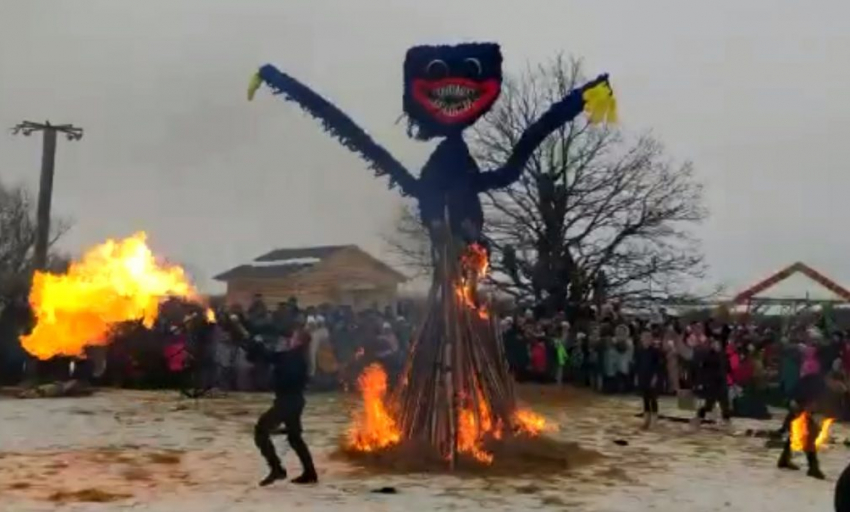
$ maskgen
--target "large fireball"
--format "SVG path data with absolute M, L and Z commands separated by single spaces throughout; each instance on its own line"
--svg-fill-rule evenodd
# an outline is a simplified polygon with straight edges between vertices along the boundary
M 57 355 L 81 356 L 85 346 L 107 344 L 110 329 L 114 324 L 130 320 L 140 320 L 148 327 L 152 326 L 158 312 L 159 304 L 168 297 L 195 298 L 197 293 L 182 268 L 158 262 L 146 243 L 146 234 L 142 232 L 120 241 L 110 240 L 88 251 L 79 262 L 73 263 L 66 274 L 58 275 L 40 272 L 35 273 L 29 301 L 36 317 L 36 325 L 31 334 L 22 338 L 23 349 L 39 359 L 48 359 Z

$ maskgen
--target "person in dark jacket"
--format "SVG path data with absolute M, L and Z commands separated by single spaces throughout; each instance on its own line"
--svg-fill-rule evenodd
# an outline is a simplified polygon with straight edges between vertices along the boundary
M 27 353 L 22 347 L 20 341 L 20 335 L 27 332 L 32 326 L 34 316 L 24 296 L 19 296 L 6 301 L 0 299 L 0 384 L 16 384 L 22 380 L 29 357 Z
M 276 397 L 271 408 L 261 415 L 254 429 L 254 439 L 257 447 L 269 466 L 271 472 L 259 483 L 262 487 L 286 478 L 287 474 L 271 440 L 271 435 L 282 423 L 290 445 L 297 455 L 303 468 L 303 474 L 291 481 L 297 484 L 311 484 L 319 481 L 310 452 L 302 437 L 302 429 L 301 418 L 305 405 L 304 391 L 309 377 L 308 361 L 309 333 L 300 329 L 293 331 L 279 331 L 280 346 L 273 350 L 263 343 L 253 342 L 245 346 L 251 361 L 263 361 L 272 366 L 273 374 L 272 384 Z
M 692 424 L 698 427 L 709 412 L 713 411 L 715 406 L 719 404 L 724 424 L 728 427 L 730 425 L 731 415 L 727 378 L 728 374 L 728 359 L 719 339 L 712 337 L 710 341 L 710 348 L 698 356 L 696 377 L 702 393 L 705 403 L 697 412 Z
M 662 367 L 662 355 L 660 349 L 654 342 L 653 335 L 649 329 L 643 329 L 640 338 L 640 347 L 635 356 L 635 370 L 640 391 L 643 399 L 644 429 L 648 429 L 658 420 L 658 385 L 661 379 Z
M 799 470 L 798 466 L 791 461 L 791 441 L 790 436 L 792 422 L 805 413 L 808 420 L 807 430 L 809 438 L 805 440 L 804 451 L 806 455 L 808 466 L 808 476 L 823 480 L 825 476 L 820 469 L 815 443 L 815 439 L 820 429 L 816 422 L 812 419 L 811 410 L 824 393 L 826 389 L 826 385 L 822 376 L 818 374 L 810 374 L 801 378 L 798 382 L 793 393 L 788 412 L 779 433 L 787 435 L 783 449 L 777 464 L 780 469 Z

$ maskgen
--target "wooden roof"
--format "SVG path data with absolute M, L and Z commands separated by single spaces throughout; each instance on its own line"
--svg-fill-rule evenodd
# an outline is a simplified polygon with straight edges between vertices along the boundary
M 824 275 L 805 264 L 801 262 L 796 262 L 765 279 L 755 284 L 734 297 L 733 302 L 737 304 L 741 304 L 753 300 L 755 296 L 763 292 L 782 281 L 797 273 L 804 275 L 833 293 L 844 301 L 850 302 L 850 291 L 836 283 Z
M 306 269 L 312 268 L 314 264 L 302 264 L 298 265 L 292 264 L 276 265 L 256 266 L 249 264 L 243 264 L 228 270 L 214 277 L 215 280 L 222 281 L 229 281 L 237 279 L 276 279 L 285 277 Z
M 406 281 L 407 277 L 380 260 L 372 256 L 355 245 L 336 245 L 299 248 L 288 248 L 272 250 L 254 259 L 251 263 L 237 266 L 214 277 L 218 281 L 229 281 L 239 279 L 280 279 L 304 271 L 308 271 L 325 260 L 343 251 L 356 251 L 370 260 L 377 266 L 399 281 Z
M 275 249 L 255 259 L 254 261 L 261 262 L 282 261 L 298 259 L 309 259 L 313 258 L 322 260 L 344 249 L 360 249 L 355 245 L 335 245 L 331 246 L 321 246 L 301 248 L 287 248 Z

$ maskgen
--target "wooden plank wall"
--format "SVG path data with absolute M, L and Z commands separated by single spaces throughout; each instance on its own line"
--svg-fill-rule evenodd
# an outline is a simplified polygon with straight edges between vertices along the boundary
M 279 302 L 283 302 L 294 296 L 303 306 L 318 305 L 323 303 L 352 305 L 357 310 L 368 308 L 374 303 L 381 307 L 396 303 L 399 278 L 379 265 L 370 257 L 356 248 L 343 250 L 326 259 L 315 267 L 280 279 L 240 280 L 228 282 L 227 299 L 228 304 L 237 303 L 247 306 L 255 293 L 261 293 L 268 305 L 272 307 Z

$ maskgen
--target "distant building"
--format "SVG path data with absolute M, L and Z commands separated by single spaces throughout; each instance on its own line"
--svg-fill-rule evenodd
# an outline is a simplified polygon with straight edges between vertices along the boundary
M 247 306 L 255 294 L 261 294 L 269 307 L 295 296 L 302 306 L 319 305 L 323 303 L 352 306 L 356 311 L 376 305 L 381 308 L 396 304 L 399 285 L 406 281 L 406 277 L 381 261 L 373 257 L 355 245 L 299 248 L 295 249 L 276 249 L 257 258 L 250 263 L 233 268 L 214 278 L 227 284 L 226 299 L 228 304 L 238 303 Z

